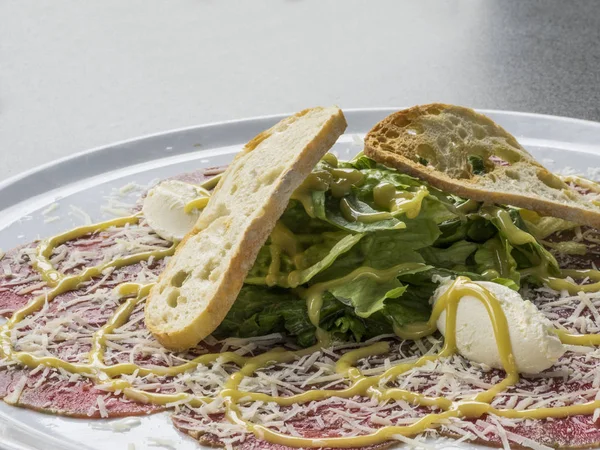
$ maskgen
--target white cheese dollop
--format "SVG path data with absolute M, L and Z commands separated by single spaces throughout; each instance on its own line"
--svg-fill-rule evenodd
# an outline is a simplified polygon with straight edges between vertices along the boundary
M 523 299 L 519 293 L 505 286 L 496 283 L 483 281 L 475 283 L 483 287 L 496 297 L 507 319 L 513 354 L 519 372 L 533 374 L 541 372 L 551 367 L 564 353 L 565 349 L 559 338 L 552 331 L 553 327 L 550 321 L 529 301 Z M 461 298 L 457 309 L 456 338 L 457 349 L 460 354 L 474 362 L 481 363 L 493 368 L 502 369 L 502 365 L 490 318 L 483 303 L 473 296 L 466 295 Z M 435 303 L 449 287 L 451 282 L 447 282 L 438 288 L 433 298 Z M 445 310 L 437 320 L 438 329 L 444 336 L 446 315 Z
M 194 209 L 189 212 L 185 213 L 185 206 L 192 201 L 198 198 L 206 195 L 205 191 L 200 187 L 187 183 L 175 180 L 167 180 L 150 189 L 143 203 L 142 212 L 149 226 L 161 237 L 171 241 L 180 240 L 192 229 L 198 218 L 201 211 L 198 209 Z

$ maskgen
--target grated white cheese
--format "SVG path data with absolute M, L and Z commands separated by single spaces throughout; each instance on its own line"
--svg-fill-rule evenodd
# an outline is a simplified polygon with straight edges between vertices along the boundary
M 175 450 L 177 449 L 177 442 L 169 439 L 155 437 L 151 437 L 147 439 L 147 441 L 149 446 L 160 447 Z
M 90 427 L 94 429 L 101 430 L 116 432 L 127 432 L 141 424 L 141 420 L 136 417 L 125 417 L 127 418 L 109 420 L 105 421 L 94 421 L 89 423 Z
M 59 204 L 57 202 L 53 202 L 55 203 L 50 204 L 47 208 L 42 211 L 42 215 L 45 216 L 46 216 L 52 212 L 59 208 Z
M 16 405 L 27 383 L 28 379 L 27 375 L 22 375 L 9 394 L 5 396 L 3 400 L 8 404 L 12 405 Z
M 82 209 L 76 206 L 71 204 L 72 205 L 69 205 L 71 212 L 69 212 L 69 215 L 76 217 L 78 219 L 83 221 L 84 225 L 90 225 L 93 223 L 90 215 L 87 213 Z

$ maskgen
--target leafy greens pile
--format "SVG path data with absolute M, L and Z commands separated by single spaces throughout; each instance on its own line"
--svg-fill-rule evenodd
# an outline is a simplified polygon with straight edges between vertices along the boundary
M 394 329 L 414 322 L 427 320 L 431 312 L 430 299 L 437 286 L 431 279 L 436 275 L 451 277 L 465 275 L 474 280 L 491 280 L 518 290 L 524 278 L 536 283 L 536 268 L 544 267 L 547 273 L 558 274 L 558 266 L 553 256 L 530 234 L 519 210 L 506 207 L 489 207 L 442 192 L 417 179 L 381 165 L 362 155 L 349 162 L 338 162 L 333 155 L 327 155 L 312 172 L 312 184 L 302 186 L 304 194 L 293 197 L 268 241 L 262 249 L 233 307 L 215 333 L 216 337 L 251 337 L 280 332 L 294 338 L 301 347 L 315 344 L 315 328 L 309 319 L 305 293 L 317 284 L 324 289 L 319 326 L 339 339 L 359 341 L 383 334 L 393 333 Z M 392 191 L 392 198 L 400 199 L 398 211 L 377 201 L 375 193 Z M 373 272 L 380 276 L 359 276 Z

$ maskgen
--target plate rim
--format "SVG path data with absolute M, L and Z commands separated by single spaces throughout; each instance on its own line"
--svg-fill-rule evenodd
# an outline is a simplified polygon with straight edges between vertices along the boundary
M 258 125 L 267 125 L 288 116 L 294 113 L 275 114 L 255 116 L 239 119 L 233 119 L 189 126 L 156 132 L 95 147 L 68 155 L 31 168 L 16 174 L 0 182 L 0 196 L 4 189 L 42 173 L 47 170 L 65 164 L 73 163 L 78 164 L 77 160 L 93 155 L 100 154 L 104 151 L 129 144 L 135 144 L 163 137 L 176 137 L 178 134 L 211 129 L 216 127 L 225 128 L 233 126 L 240 127 L 251 124 Z M 486 114 L 491 114 L 497 117 L 506 116 L 527 118 L 537 121 L 565 123 L 569 123 L 592 129 L 600 133 L 600 122 L 561 116 L 505 110 L 487 109 L 475 109 L 479 112 Z M 362 114 L 371 114 L 375 113 L 388 114 L 403 109 L 394 107 L 371 107 L 367 108 L 348 108 L 343 110 L 349 120 Z M 22 426 L 32 430 L 32 425 L 10 417 L 10 421 L 5 422 L 9 427 L 18 428 Z M 0 448 L 5 448 L 19 450 L 26 448 L 21 446 L 20 441 L 0 442 Z M 68 441 L 62 441 L 69 436 L 62 436 L 54 438 L 64 446 L 72 444 Z M 47 439 L 52 436 L 42 431 L 43 437 Z M 600 141 L 597 154 L 600 158 Z M 0 424 L 2 421 L 2 411 L 0 411 Z M 188 154 L 193 152 L 183 152 L 178 155 Z M 175 154 L 164 156 L 172 158 Z M 148 158 L 149 162 L 156 158 Z M 198 153 L 204 150 L 199 148 Z M 132 163 L 125 166 L 138 164 Z M 347 134 L 353 134 L 350 130 Z
M 293 112 L 262 115 L 204 123 L 165 130 L 116 141 L 77 152 L 27 169 L 0 181 L 0 191 L 5 188 L 28 177 L 33 176 L 50 168 L 115 147 L 129 144 L 144 140 L 201 129 L 264 121 L 271 121 L 291 116 Z M 600 128 L 600 121 L 595 121 L 565 116 L 497 109 L 488 109 L 472 108 L 478 112 L 485 114 L 512 115 L 535 119 L 552 120 Z M 391 107 L 362 107 L 341 109 L 346 114 L 350 114 L 374 112 L 387 112 L 391 113 L 407 108 L 405 107 Z

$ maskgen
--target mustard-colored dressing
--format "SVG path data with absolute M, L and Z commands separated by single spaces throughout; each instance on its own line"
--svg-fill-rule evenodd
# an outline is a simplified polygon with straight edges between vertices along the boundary
M 435 304 L 428 322 L 411 324 L 394 330 L 402 339 L 418 339 L 432 334 L 437 330 L 436 321 L 446 311 L 446 335 L 443 348 L 437 355 L 425 355 L 413 362 L 398 364 L 378 375 L 366 376 L 355 366 L 360 359 L 389 352 L 389 343 L 381 342 L 349 351 L 340 357 L 336 365 L 336 372 L 351 383 L 347 388 L 336 390 L 316 389 L 285 397 L 242 391 L 238 388 L 243 379 L 272 364 L 290 362 L 331 345 L 331 336 L 319 327 L 323 295 L 328 290 L 361 277 L 368 277 L 382 283 L 404 272 L 421 268 L 421 264 L 409 263 L 384 270 L 362 267 L 339 279 L 315 284 L 304 291 L 309 317 L 316 329 L 318 345 L 299 351 L 288 351 L 280 347 L 255 357 L 245 357 L 232 352 L 205 354 L 178 366 L 142 366 L 130 363 L 106 365 L 104 359 L 107 335 L 126 323 L 136 306 L 145 300 L 152 286 L 125 282 L 117 288 L 117 293 L 124 300 L 107 323 L 93 334 L 87 363 L 71 363 L 52 356 L 37 357 L 27 352 L 14 351 L 11 344 L 11 330 L 23 319 L 41 310 L 45 303 L 91 279 L 99 277 L 109 267 L 123 267 L 152 257 L 159 259 L 173 254 L 175 246 L 120 258 L 94 267 L 89 267 L 74 275 L 61 274 L 51 264 L 50 257 L 56 247 L 70 240 L 113 227 L 137 223 L 140 217 L 136 215 L 75 229 L 43 241 L 38 246 L 33 264 L 51 289 L 31 301 L 12 316 L 0 329 L 0 353 L 6 358 L 27 367 L 47 366 L 85 375 L 108 390 L 119 391 L 133 400 L 165 406 L 182 400 L 193 407 L 200 407 L 215 398 L 183 393 L 167 394 L 136 389 L 131 383 L 117 377 L 136 373 L 140 375 L 174 376 L 193 369 L 198 365 L 208 365 L 218 360 L 238 365 L 241 369 L 231 375 L 218 395 L 223 399 L 228 419 L 267 441 L 294 447 L 356 447 L 376 444 L 392 439 L 396 435 L 410 436 L 437 426 L 448 418 L 478 418 L 485 414 L 495 414 L 502 417 L 539 419 L 591 413 L 600 406 L 600 401 L 562 407 L 521 410 L 494 408 L 490 404 L 494 397 L 518 382 L 519 376 L 513 356 L 507 320 L 498 301 L 489 291 L 463 277 L 457 278 Z M 452 401 L 443 397 L 431 397 L 401 389 L 382 387 L 383 381 L 392 380 L 411 370 L 427 363 L 456 353 L 455 329 L 458 304 L 467 295 L 477 298 L 485 306 L 491 321 L 506 379 L 467 401 Z M 253 401 L 274 402 L 283 406 L 326 399 L 333 396 L 349 398 L 357 395 L 381 400 L 404 400 L 416 405 L 438 408 L 439 412 L 428 414 L 411 424 L 404 426 L 384 426 L 373 433 L 361 436 L 311 439 L 283 434 L 243 419 L 238 408 L 239 403 Z M 307 198 L 313 189 L 327 189 L 330 183 L 338 182 L 339 194 L 360 180 L 351 172 L 337 168 L 337 160 L 330 159 L 325 161 L 335 169 L 307 180 L 305 187 L 295 194 L 309 211 L 312 201 Z M 418 190 L 412 197 L 397 193 L 394 187 L 383 184 L 376 188 L 375 203 L 390 209 L 390 213 L 405 212 L 408 218 L 418 215 L 427 189 Z M 278 279 L 281 250 L 291 256 L 298 268 L 302 265 L 298 242 L 292 233 L 279 224 L 271 236 L 271 264 L 267 278 L 267 285 Z M 541 266 L 528 270 L 554 289 L 566 289 L 571 292 L 600 290 L 600 272 L 593 270 L 563 270 L 561 276 L 577 279 L 588 278 L 597 283 L 581 286 L 566 279 L 549 277 L 547 267 Z M 517 245 L 529 243 L 534 238 L 514 225 L 504 210 L 492 210 L 492 214 L 500 221 L 510 235 L 509 240 Z M 600 335 L 575 335 L 555 330 L 563 343 L 578 345 L 600 345 Z M 217 176 L 202 186 L 207 189 L 214 187 L 218 181 Z M 190 209 L 201 208 L 205 198 L 201 197 Z
M 421 210 L 423 200 L 430 194 L 426 187 L 422 186 L 415 192 L 403 191 L 397 191 L 395 187 L 388 183 L 381 183 L 375 187 L 373 191 L 374 197 L 374 202 L 377 206 L 389 210 L 370 213 L 363 213 L 353 208 L 347 198 L 342 197 L 340 201 L 340 209 L 345 219 L 352 222 L 372 223 L 395 218 L 403 213 L 409 219 L 417 217 Z M 407 227 L 401 221 L 398 227 L 394 227 L 398 229 Z
M 200 197 L 193 200 L 187 203 L 184 207 L 184 211 L 187 215 L 188 214 L 195 210 L 200 210 L 204 209 L 207 205 L 209 201 L 210 197 L 206 196 L 207 197 Z
M 114 219 L 99 223 L 90 225 L 82 226 L 41 241 L 36 248 L 36 256 L 33 262 L 33 266 L 40 274 L 43 280 L 47 282 L 50 286 L 56 285 L 63 276 L 53 266 L 49 259 L 54 249 L 62 244 L 89 234 L 100 232 L 112 227 L 122 227 L 129 224 L 133 225 L 139 222 L 139 215 L 135 215 L 126 217 Z
M 330 190 L 332 197 L 340 199 L 340 209 L 345 219 L 351 222 L 371 223 L 389 219 L 405 214 L 407 218 L 416 218 L 421 210 L 423 200 L 430 194 L 425 186 L 420 186 L 415 192 L 407 191 L 398 191 L 391 183 L 383 182 L 374 188 L 373 192 L 375 205 L 388 211 L 382 211 L 371 213 L 363 213 L 354 209 L 346 197 L 352 190 L 352 186 L 360 186 L 364 179 L 363 173 L 359 170 L 352 168 L 339 168 L 337 158 L 329 153 L 323 160 L 327 163 L 320 166 L 318 170 L 314 170 L 294 192 L 291 198 L 301 202 L 307 214 L 311 217 L 315 218 L 315 209 L 312 196 L 313 192 Z M 404 228 L 403 224 L 401 223 L 395 228 Z
M 526 276 L 530 275 L 537 279 L 552 289 L 558 291 L 564 290 L 572 294 L 576 294 L 580 292 L 588 293 L 600 291 L 600 271 L 593 269 L 587 269 L 583 270 L 575 269 L 561 269 L 560 274 L 563 278 L 555 277 L 550 275 L 546 263 L 541 265 L 521 271 L 522 275 Z M 595 283 L 579 284 L 567 278 L 575 280 L 580 280 L 589 279 Z
M 224 174 L 220 173 L 208 179 L 199 185 L 201 188 L 207 191 L 210 191 L 216 187 L 220 181 L 223 175 Z
M 352 186 L 361 182 L 365 176 L 357 169 L 339 168 L 333 168 L 329 170 L 333 178 L 330 187 L 333 197 L 340 198 L 350 193 Z
M 509 241 L 514 245 L 524 245 L 530 243 L 534 244 L 538 243 L 532 235 L 522 230 L 514 224 L 508 212 L 507 211 L 497 207 L 487 207 L 482 210 L 485 216 L 486 212 L 490 216 L 497 219 L 501 224 L 507 235 Z
M 393 219 L 394 217 L 391 213 L 387 212 L 362 213 L 354 209 L 350 203 L 345 197 L 340 200 L 340 210 L 342 214 L 347 221 L 352 222 L 372 223 L 389 219 Z
M 300 201 L 308 215 L 313 218 L 315 217 L 314 206 L 312 198 L 312 193 L 315 191 L 327 191 L 332 181 L 332 175 L 326 170 L 316 170 L 310 173 L 292 195 L 291 198 Z

